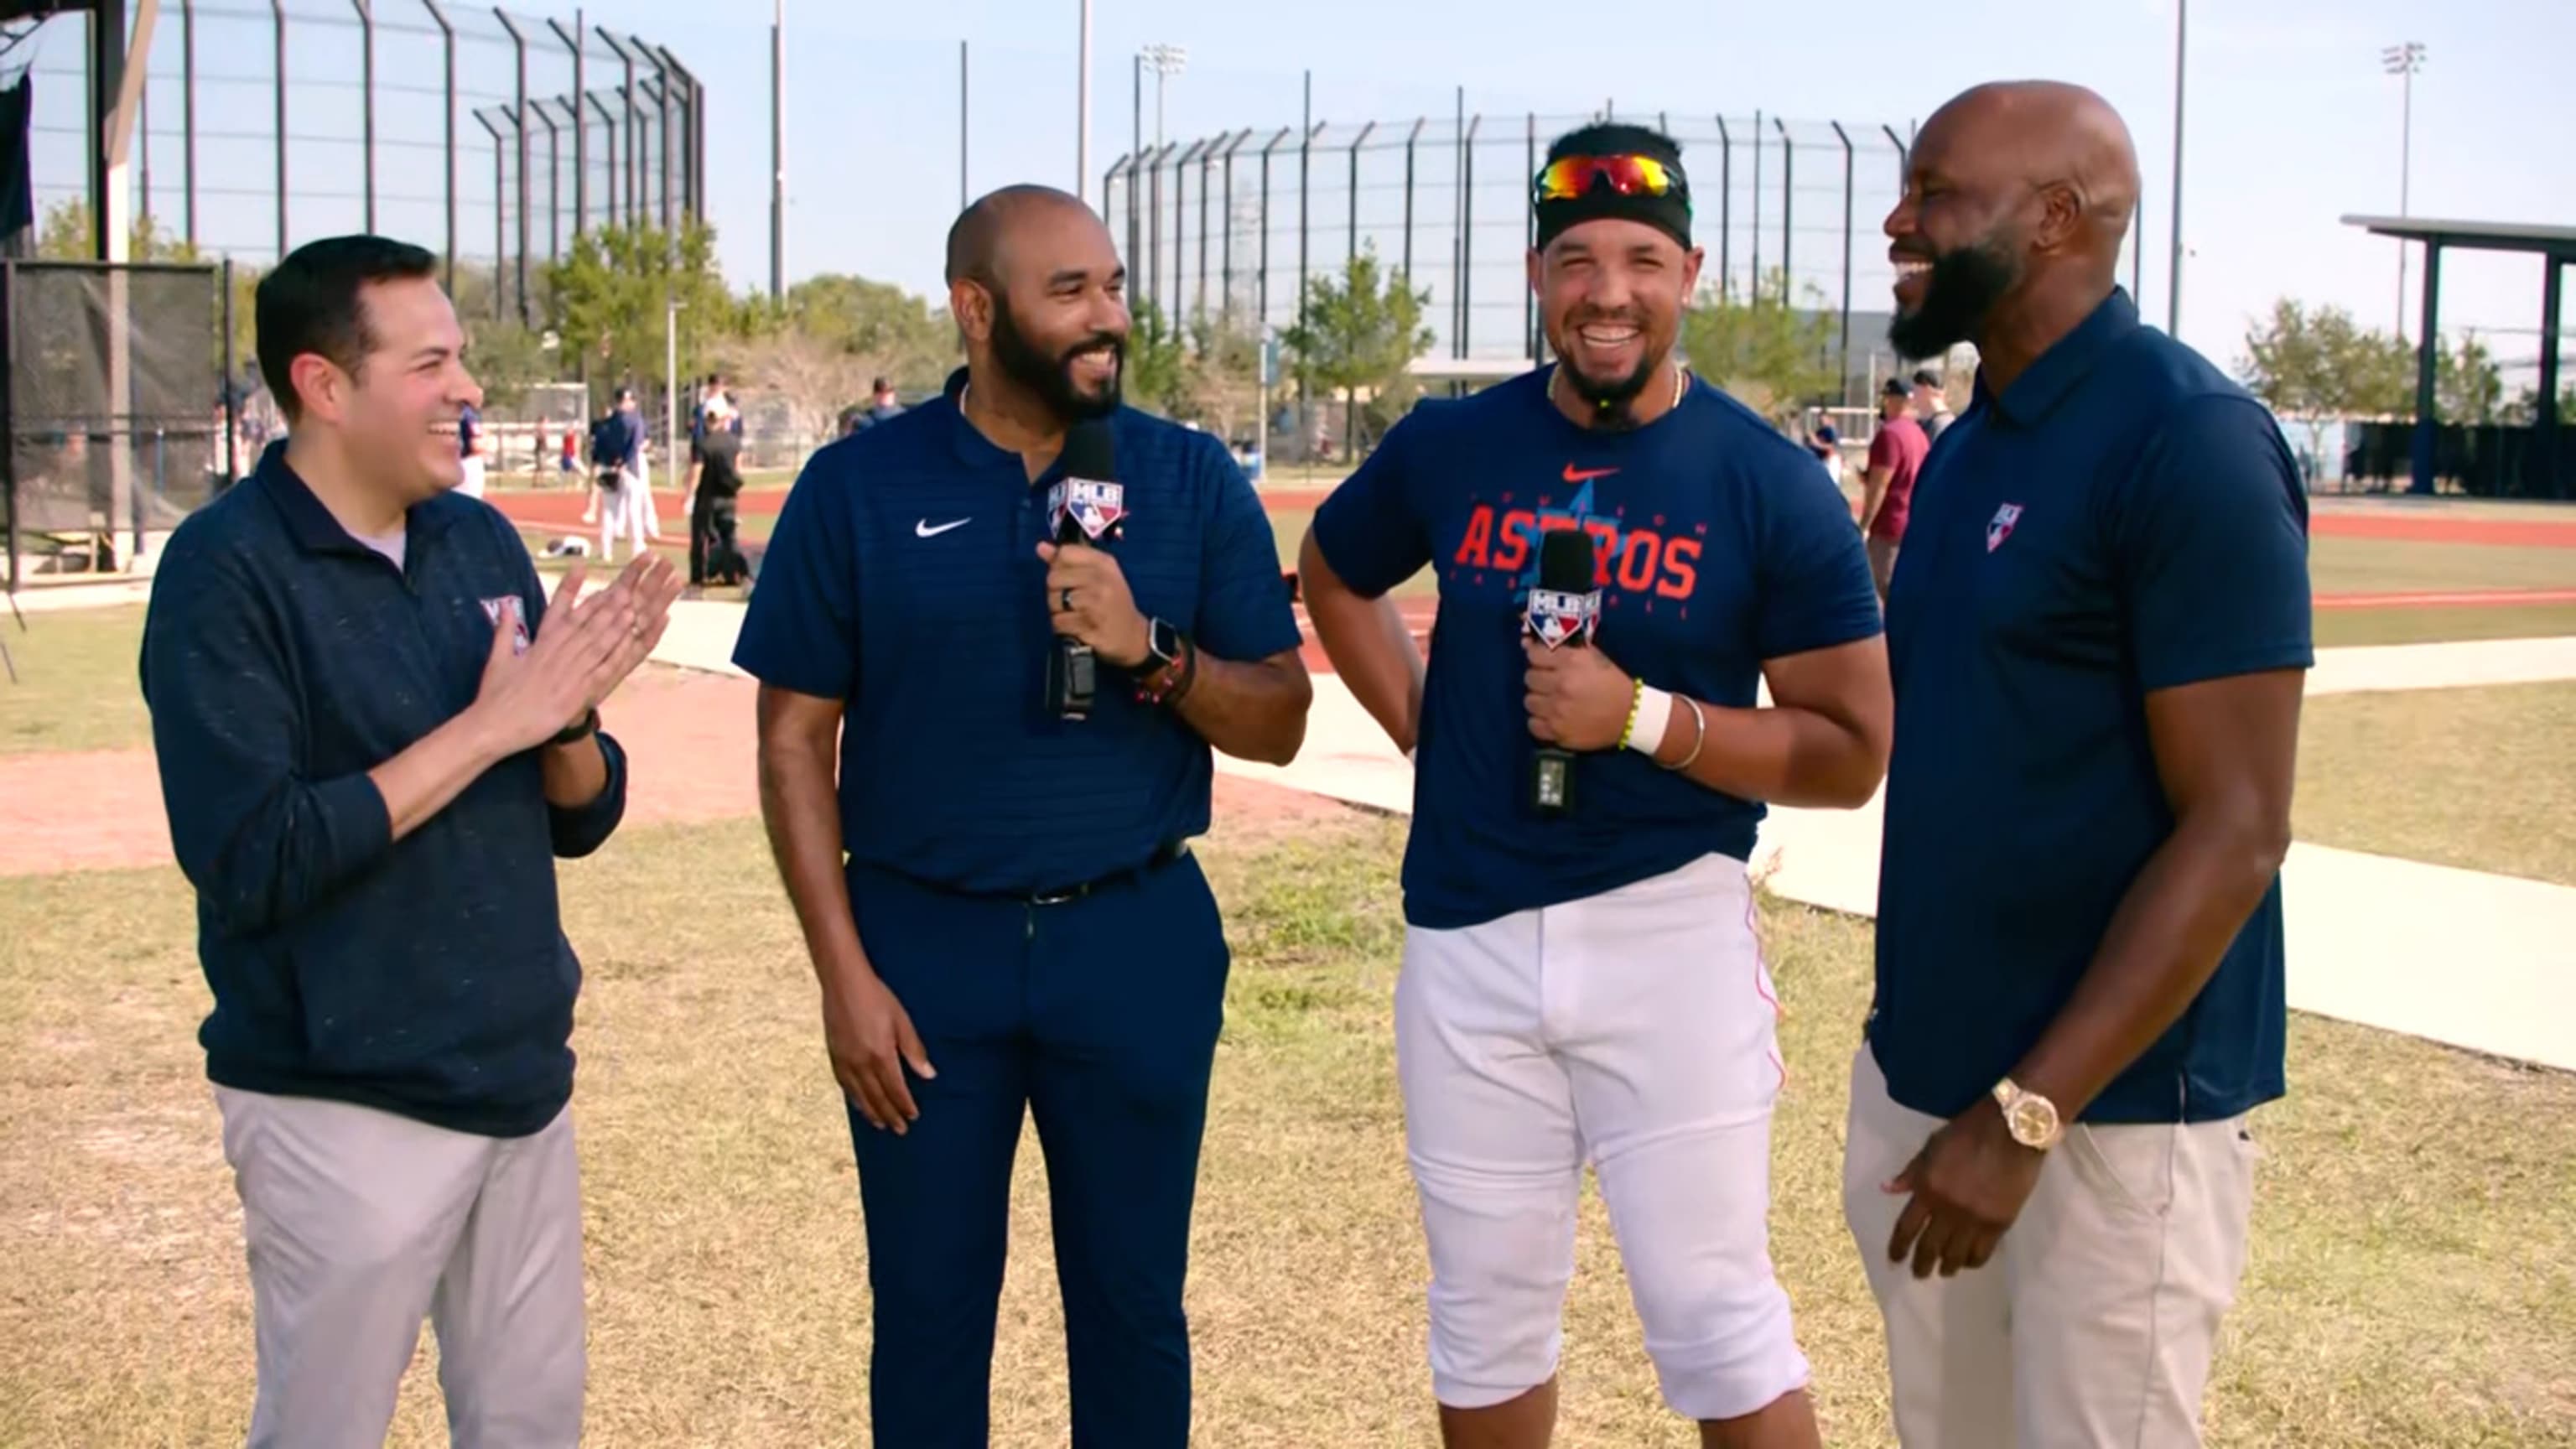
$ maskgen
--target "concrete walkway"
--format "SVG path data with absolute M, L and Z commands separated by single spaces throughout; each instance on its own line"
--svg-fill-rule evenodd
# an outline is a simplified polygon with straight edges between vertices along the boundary
M 2508 1057 L 2576 1071 L 2576 888 L 2301 843 L 2294 845 L 2283 870 L 2289 952 L 2288 1000 L 2292 1008 Z M 2554 638 L 2323 650 L 2309 679 L 2309 695 L 2576 679 L 2576 638 Z M 1283 769 L 1217 756 L 1221 770 L 1391 812 L 1410 812 L 1413 771 L 1337 677 L 1318 673 L 1306 743 L 1297 760 Z M 1879 799 L 1853 811 L 1772 810 L 1753 863 L 1776 894 L 1820 909 L 1874 915 L 1879 846 Z M 672 664 L 734 672 L 729 657 L 742 606 L 688 601 L 677 606 L 656 658 Z

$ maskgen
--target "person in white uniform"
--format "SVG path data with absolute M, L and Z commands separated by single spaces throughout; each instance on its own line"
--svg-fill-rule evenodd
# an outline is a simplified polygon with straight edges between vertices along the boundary
M 1808 1369 L 1767 1253 L 1770 1118 L 1783 1078 L 1746 864 L 1765 802 L 1851 808 L 1871 797 L 1888 756 L 1890 705 L 1876 594 L 1846 502 L 1802 446 L 1680 367 L 1673 348 L 1703 255 L 1691 244 L 1688 184 L 1670 139 L 1634 126 L 1594 126 L 1558 140 L 1534 185 L 1539 235 L 1528 262 L 1557 363 L 1461 400 L 1422 402 L 1320 509 L 1301 553 L 1304 601 L 1342 680 L 1417 765 L 1395 1030 L 1408 1143 L 1431 1258 L 1431 1380 L 1450 1445 L 1543 1446 L 1553 1429 L 1561 1322 L 1583 1166 L 1596 1168 L 1666 1402 L 1711 1444 L 1816 1445 Z M 1441 603 L 1427 670 L 1385 592 L 1429 567 Z M 1580 529 L 1596 558 L 1570 591 L 1541 578 L 1545 538 Z M 1541 746 L 1570 751 L 1568 808 L 1543 813 L 1532 778 Z M 1568 637 L 1524 638 L 1524 615 L 1548 624 L 1592 619 L 1589 648 Z

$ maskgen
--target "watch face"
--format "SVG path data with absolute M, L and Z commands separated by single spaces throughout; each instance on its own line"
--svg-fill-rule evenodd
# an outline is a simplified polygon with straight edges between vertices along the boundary
M 1166 662 L 1172 662 L 1178 659 L 1181 647 L 1177 629 L 1166 621 L 1154 619 L 1149 630 L 1149 648 L 1156 657 Z
M 2050 1142 L 2057 1131 L 2057 1115 L 2052 1103 L 2034 1095 L 2023 1095 L 2007 1112 L 2008 1127 L 2017 1142 L 2037 1148 Z

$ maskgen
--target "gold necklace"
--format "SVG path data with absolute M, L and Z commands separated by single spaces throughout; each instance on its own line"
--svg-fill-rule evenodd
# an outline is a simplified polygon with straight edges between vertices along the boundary
M 1676 409 L 1686 394 L 1686 370 L 1678 363 L 1673 363 L 1674 379 L 1673 387 L 1667 410 Z M 1565 376 L 1561 358 L 1556 365 L 1556 370 L 1551 379 L 1551 388 Z

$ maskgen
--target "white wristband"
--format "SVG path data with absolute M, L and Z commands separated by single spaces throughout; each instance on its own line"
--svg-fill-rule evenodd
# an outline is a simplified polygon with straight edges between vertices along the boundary
M 1659 748 L 1664 737 L 1673 706 L 1673 697 L 1666 692 L 1651 686 L 1644 686 L 1639 695 L 1634 726 L 1627 743 L 1627 747 L 1652 757 Z

